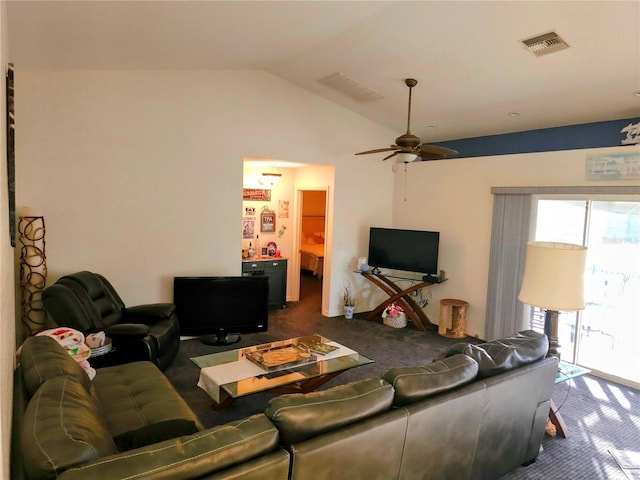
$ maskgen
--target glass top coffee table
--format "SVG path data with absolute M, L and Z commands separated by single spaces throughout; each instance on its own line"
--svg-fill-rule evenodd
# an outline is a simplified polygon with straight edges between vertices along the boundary
M 201 369 L 198 384 L 214 401 L 214 408 L 223 408 L 232 404 L 235 399 L 255 393 L 267 391 L 274 394 L 295 393 L 307 393 L 314 390 L 346 370 L 375 362 L 374 361 L 345 346 L 319 335 L 309 335 L 197 357 L 190 359 Z

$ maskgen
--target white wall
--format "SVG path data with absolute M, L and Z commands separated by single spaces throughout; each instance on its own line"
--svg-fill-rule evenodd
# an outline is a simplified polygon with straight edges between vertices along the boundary
M 11 427 L 12 392 L 15 343 L 15 302 L 14 265 L 13 260 L 14 252 L 10 245 L 8 222 L 8 204 L 6 138 L 6 90 L 3 83 L 0 96 L 0 110 L 2 111 L 0 124 L 0 268 L 0 323 L 2 330 L 0 337 L 0 430 L 2 445 L 0 452 L 0 478 L 9 478 L 9 463 Z M 8 56 L 8 38 L 6 8 L 6 2 L 0 2 L 0 61 L 4 79 L 7 64 L 10 60 Z
M 395 136 L 393 132 L 262 71 L 164 71 L 20 72 L 15 73 L 20 99 L 16 106 L 21 127 L 17 130 L 17 203 L 42 211 L 47 226 L 46 251 L 50 284 L 61 275 L 84 269 L 100 272 L 110 279 L 128 305 L 171 300 L 173 275 L 240 274 L 243 159 L 249 156 L 335 166 L 334 203 L 342 207 L 334 209 L 332 275 L 328 315 L 342 314 L 338 291 L 350 271 L 345 263 L 365 248 L 363 233 L 375 215 L 391 220 L 393 175 L 390 166 L 375 159 L 353 154 Z
M 467 312 L 468 333 L 482 338 L 484 334 L 493 198 L 490 187 L 521 186 L 632 185 L 640 185 L 640 181 L 597 182 L 585 180 L 585 167 L 587 154 L 606 152 L 610 153 L 640 151 L 639 147 L 626 146 L 601 149 L 565 151 L 472 158 L 462 158 L 409 164 L 406 189 L 406 203 L 404 199 L 404 172 L 400 167 L 395 175 L 394 207 L 393 211 L 394 227 L 441 231 L 440 244 L 439 268 L 445 270 L 449 281 L 432 287 L 432 298 L 425 311 L 430 319 L 437 322 L 439 313 L 439 300 L 443 298 L 461 298 L 471 303 Z

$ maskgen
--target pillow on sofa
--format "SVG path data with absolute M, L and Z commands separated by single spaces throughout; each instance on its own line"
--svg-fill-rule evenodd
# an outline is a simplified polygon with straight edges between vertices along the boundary
M 545 356 L 549 347 L 547 335 L 531 330 L 525 330 L 508 337 L 476 345 L 468 343 L 460 343 L 453 345 L 447 353 L 448 357 L 462 353 L 476 360 L 479 366 L 478 376 L 483 378 L 495 375 L 539 360 Z
M 69 376 L 60 376 L 46 381 L 33 396 L 26 409 L 21 427 L 20 444 L 28 477 L 32 479 L 53 478 L 65 470 L 76 465 L 117 452 L 116 446 L 100 418 L 98 410 L 90 395 L 81 384 Z
M 476 378 L 478 371 L 478 363 L 468 355 L 455 355 L 422 367 L 414 367 L 392 368 L 385 373 L 382 378 L 394 386 L 395 391 L 394 406 L 402 406 L 410 404 L 436 394 L 449 390 L 472 381 Z
M 71 376 L 75 379 L 89 392 L 91 385 L 89 377 L 83 369 L 53 337 L 44 336 L 32 336 L 25 340 L 20 350 L 20 364 L 25 387 L 30 398 L 42 384 L 49 379 L 60 376 Z
M 289 445 L 361 420 L 390 409 L 393 401 L 393 386 L 381 379 L 368 379 L 334 387 L 330 389 L 304 394 L 289 394 L 271 399 L 268 404 L 265 413 L 277 427 L 280 433 L 280 444 Z
M 119 451 L 122 452 L 149 445 L 155 443 L 195 433 L 199 431 L 196 426 L 194 421 L 183 419 L 173 419 L 145 426 L 132 431 L 121 434 L 115 437 L 114 441 Z

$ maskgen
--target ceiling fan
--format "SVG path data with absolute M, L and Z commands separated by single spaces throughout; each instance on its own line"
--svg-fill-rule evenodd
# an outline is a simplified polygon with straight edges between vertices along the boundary
M 459 153 L 452 149 L 433 145 L 421 144 L 421 139 L 410 132 L 411 104 L 411 98 L 412 88 L 418 84 L 416 79 L 405 79 L 405 83 L 409 88 L 409 97 L 407 121 L 407 132 L 395 139 L 395 144 L 389 147 L 370 150 L 356 153 L 358 155 L 386 152 L 394 152 L 384 158 L 383 161 L 400 154 L 405 154 L 416 155 L 415 159 L 404 161 L 405 165 L 409 161 L 424 161 L 445 159 L 456 155 Z M 409 156 L 403 155 L 404 159 Z

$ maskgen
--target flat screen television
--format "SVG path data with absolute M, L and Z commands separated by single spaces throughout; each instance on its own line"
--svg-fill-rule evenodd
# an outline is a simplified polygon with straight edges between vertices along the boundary
M 439 232 L 371 227 L 370 232 L 368 256 L 368 264 L 375 268 L 385 268 L 434 275 L 438 274 Z
M 239 333 L 266 331 L 268 327 L 268 297 L 269 285 L 268 276 L 213 276 L 209 277 L 174 277 L 174 302 L 182 336 L 199 336 L 204 343 L 213 344 L 221 344 L 234 343 L 240 339 Z

